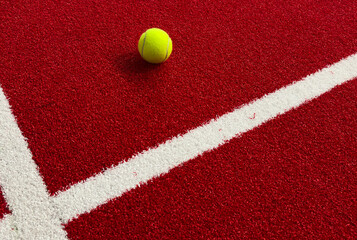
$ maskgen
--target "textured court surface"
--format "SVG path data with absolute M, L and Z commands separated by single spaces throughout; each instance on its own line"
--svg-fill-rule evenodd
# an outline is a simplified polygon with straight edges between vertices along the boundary
M 0 239 L 24 238 L 31 239 L 145 239 L 211 238 L 226 239 L 252 238 L 285 239 L 290 238 L 327 239 L 352 239 L 357 237 L 357 98 L 357 4 L 352 1 L 226 1 L 91 1 L 65 2 L 40 1 L 0 1 L 0 235 Z M 151 65 L 144 62 L 137 51 L 137 42 L 142 32 L 151 27 L 159 27 L 168 32 L 173 40 L 173 52 L 169 60 L 161 65 Z

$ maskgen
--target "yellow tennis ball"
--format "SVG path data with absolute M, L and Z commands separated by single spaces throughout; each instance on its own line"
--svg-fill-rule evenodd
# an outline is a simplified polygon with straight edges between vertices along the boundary
M 160 29 L 156 28 L 151 28 L 142 34 L 139 40 L 138 45 L 138 49 L 142 58 L 148 62 L 158 64 L 156 63 L 161 63 L 167 60 L 171 54 L 172 50 L 172 41 L 168 34 L 164 31 Z

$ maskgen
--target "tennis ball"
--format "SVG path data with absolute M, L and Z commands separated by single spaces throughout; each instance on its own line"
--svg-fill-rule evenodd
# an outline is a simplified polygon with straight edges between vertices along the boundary
M 172 41 L 168 34 L 164 31 L 160 29 L 156 28 L 151 28 L 142 34 L 139 40 L 138 45 L 138 49 L 143 59 L 150 63 L 156 64 L 161 63 L 167 60 L 171 54 L 172 50 Z

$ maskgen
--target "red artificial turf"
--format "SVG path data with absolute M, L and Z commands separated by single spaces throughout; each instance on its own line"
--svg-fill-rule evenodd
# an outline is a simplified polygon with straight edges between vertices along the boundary
M 9 209 L 7 208 L 7 204 L 1 191 L 1 188 L 0 190 L 0 219 L 2 219 L 4 215 L 10 213 Z
M 352 1 L 227 1 L 84 1 L 56 2 L 47 0 L 39 1 L 0 1 L 0 84 L 9 100 L 12 109 L 51 195 L 125 160 L 134 154 L 161 143 L 174 136 L 181 134 L 231 110 L 304 77 L 357 51 L 357 5 Z M 298 238 L 352 238 L 356 236 L 356 145 L 356 79 L 313 101 L 254 130 L 212 152 L 208 153 L 133 191 L 68 224 L 66 228 L 71 239 L 158 238 L 204 237 L 209 238 L 273 238 L 277 239 Z M 140 59 L 136 44 L 142 32 L 151 27 L 158 27 L 168 31 L 173 41 L 173 52 L 168 61 L 161 65 L 150 65 Z M 8 211 L 0 193 L 0 216 Z
M 215 150 L 174 169 L 170 173 L 127 193 L 123 196 L 104 205 L 89 214 L 85 214 L 67 225 L 66 229 L 71 239 L 242 239 L 353 239 L 357 236 L 357 173 L 356 157 L 357 153 L 357 112 L 350 111 L 357 108 L 356 97 L 357 83 L 356 79 L 303 106 L 273 120 L 260 127 L 253 130 Z
M 145 149 L 156 145 L 175 135 L 180 134 L 230 110 L 316 71 L 357 51 L 355 20 L 357 7 L 349 1 L 329 2 L 305 1 L 255 1 L 238 3 L 234 1 L 206 2 L 192 1 L 157 1 L 153 2 L 111 1 L 104 2 L 88 1 L 71 2 L 64 4 L 53 2 L 6 1 L 1 4 L 0 30 L 2 38 L 0 42 L 1 60 L 1 84 L 9 100 L 20 127 L 28 141 L 31 150 L 47 185 L 52 194 L 124 160 Z M 136 45 L 139 37 L 144 30 L 154 26 L 167 30 L 173 40 L 173 54 L 165 64 L 158 66 L 148 65 L 139 58 Z

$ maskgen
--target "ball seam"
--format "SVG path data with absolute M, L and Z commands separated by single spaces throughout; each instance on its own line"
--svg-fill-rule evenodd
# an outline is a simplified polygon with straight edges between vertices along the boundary
M 147 32 L 145 32 L 143 43 L 142 48 L 141 54 L 143 58 L 144 56 L 143 52 L 144 50 L 145 42 L 146 40 Z
M 168 42 L 166 51 L 166 55 L 163 61 L 167 61 L 166 60 L 168 57 L 168 53 L 170 42 L 170 38 L 168 35 Z

